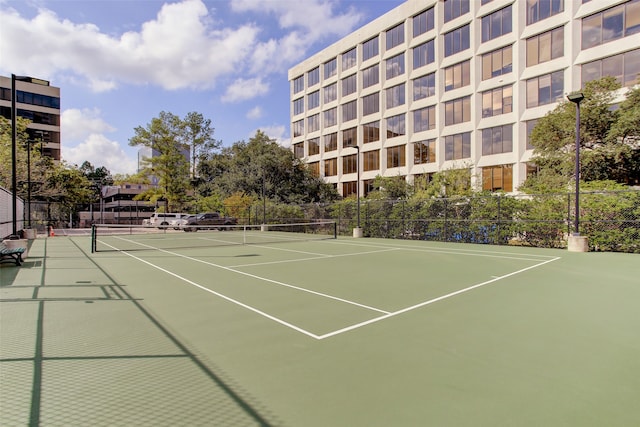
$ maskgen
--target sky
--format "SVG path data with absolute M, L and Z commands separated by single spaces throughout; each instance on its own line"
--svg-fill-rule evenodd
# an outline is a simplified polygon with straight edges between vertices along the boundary
M 362 26 L 401 4 L 400 0 L 0 0 L 0 76 L 23 75 L 49 80 L 52 86 L 61 87 L 61 147 L 63 161 L 80 166 L 86 160 L 96 167 L 104 166 L 112 173 L 136 173 L 138 147 L 128 146 L 137 126 L 146 127 L 162 110 L 183 117 L 190 112 L 198 112 L 211 121 L 215 129 L 214 138 L 229 146 L 238 141 L 248 141 L 259 129 L 286 147 L 290 146 L 290 109 L 288 69 Z

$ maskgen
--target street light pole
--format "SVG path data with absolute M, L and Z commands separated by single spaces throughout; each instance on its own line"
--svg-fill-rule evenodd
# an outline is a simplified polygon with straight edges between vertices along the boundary
M 352 145 L 351 147 L 357 149 L 356 158 L 356 162 L 357 176 L 356 185 L 357 207 L 357 227 L 353 231 L 353 236 L 358 238 L 363 236 L 362 229 L 360 225 L 360 147 L 357 145 Z
M 586 236 L 580 236 L 579 229 L 579 204 L 580 158 L 580 104 L 584 99 L 584 94 L 580 92 L 573 92 L 567 95 L 567 99 L 571 102 L 576 104 L 575 142 L 575 168 L 574 172 L 575 176 L 575 207 L 574 230 L 573 234 L 569 236 L 568 245 L 569 251 L 580 252 L 588 252 L 588 241 Z

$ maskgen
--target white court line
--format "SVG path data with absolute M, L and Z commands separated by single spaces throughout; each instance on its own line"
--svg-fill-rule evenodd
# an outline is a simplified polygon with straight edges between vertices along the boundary
M 372 319 L 319 336 L 317 339 L 321 340 L 327 338 L 360 328 L 367 325 L 396 316 L 452 297 L 495 282 L 515 275 L 560 259 L 560 257 L 555 257 L 555 258 L 541 262 L 532 266 L 527 267 L 505 275 L 496 277 L 490 280 L 474 285 L 468 287 L 424 302 L 393 312 L 377 318 Z
M 238 274 L 250 277 L 255 279 L 298 290 L 303 292 L 338 301 L 351 305 L 360 307 L 369 310 L 387 314 L 387 311 L 348 300 L 319 292 L 270 279 L 217 264 L 191 257 L 181 254 L 162 249 L 120 237 L 117 237 L 118 239 L 143 246 L 179 257 L 208 265 L 232 272 Z M 155 266 L 155 264 L 145 261 L 147 264 Z M 174 274 L 175 277 L 181 277 L 179 276 Z M 112 246 L 111 246 L 113 249 L 118 249 Z M 125 251 L 124 252 L 131 256 L 132 256 Z
M 332 255 L 325 255 L 317 257 L 303 258 L 291 260 L 286 260 L 266 262 L 259 263 L 243 264 L 229 266 L 230 268 L 234 268 L 255 266 L 275 264 L 288 263 L 292 263 L 313 260 L 335 258 L 345 257 L 366 255 L 375 253 L 388 252 L 397 250 L 401 250 L 398 248 L 389 248 L 380 250 L 361 252 L 348 254 Z M 270 249 L 272 247 L 260 246 L 264 248 Z

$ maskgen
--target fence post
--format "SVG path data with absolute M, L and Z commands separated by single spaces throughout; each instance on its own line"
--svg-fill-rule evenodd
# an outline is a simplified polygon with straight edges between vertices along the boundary
M 444 218 L 443 233 L 443 237 L 444 241 L 445 241 L 449 240 L 446 238 L 447 234 L 447 230 L 448 214 L 448 207 L 447 203 L 448 199 L 446 198 L 444 198 Z
M 498 200 L 497 221 L 497 232 L 498 244 L 501 244 L 501 201 L 502 195 L 498 195 Z M 494 244 L 496 243 L 494 239 Z
M 567 235 L 570 235 L 571 233 L 571 193 L 567 193 L 567 215 L 565 219 L 566 225 L 567 223 Z

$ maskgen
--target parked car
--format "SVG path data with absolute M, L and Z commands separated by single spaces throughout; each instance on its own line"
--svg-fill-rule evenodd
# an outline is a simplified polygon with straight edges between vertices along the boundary
M 224 231 L 224 226 L 237 225 L 237 219 L 233 217 L 226 217 L 217 212 L 211 212 L 209 213 L 202 213 L 188 219 L 187 223 L 184 227 L 184 231 L 196 231 L 199 229 L 212 229 L 217 228 Z
M 170 222 L 179 219 L 189 214 L 181 213 L 154 213 L 149 219 L 149 225 L 160 228 L 167 228 L 170 226 Z
M 196 215 L 186 214 L 179 218 L 172 220 L 169 222 L 169 226 L 176 230 L 178 230 L 182 229 L 188 224 L 188 220 Z

